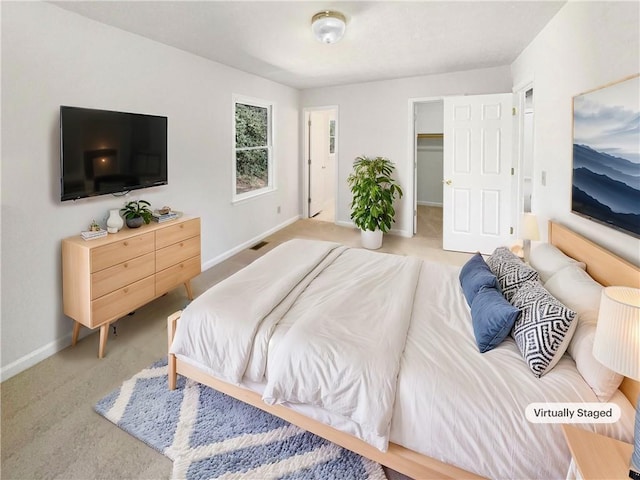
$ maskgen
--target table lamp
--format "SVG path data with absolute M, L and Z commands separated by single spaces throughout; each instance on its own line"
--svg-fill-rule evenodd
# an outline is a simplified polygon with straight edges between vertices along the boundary
M 524 213 L 522 217 L 522 223 L 521 236 L 523 240 L 524 261 L 528 263 L 530 254 L 531 244 L 532 240 L 536 241 L 539 240 L 539 232 L 537 219 L 536 215 L 529 213 Z
M 593 352 L 596 359 L 609 368 L 625 376 L 640 381 L 640 289 L 636 288 L 615 286 L 603 288 L 594 343 Z M 634 448 L 631 460 L 629 478 L 640 480 L 640 397 L 636 402 L 636 411 L 634 433 Z

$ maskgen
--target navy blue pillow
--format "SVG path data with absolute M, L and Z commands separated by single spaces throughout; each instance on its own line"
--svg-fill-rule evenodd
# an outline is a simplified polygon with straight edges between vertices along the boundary
M 480 253 L 476 253 L 462 268 L 460 272 L 459 277 L 463 292 L 469 306 L 471 306 L 474 298 L 480 289 L 484 286 L 498 288 L 498 283 L 497 278 L 488 266 Z
M 496 347 L 508 336 L 520 314 L 520 310 L 509 303 L 498 289 L 491 287 L 482 287 L 473 300 L 471 307 L 471 314 L 474 333 L 478 347 L 481 353 L 486 352 Z

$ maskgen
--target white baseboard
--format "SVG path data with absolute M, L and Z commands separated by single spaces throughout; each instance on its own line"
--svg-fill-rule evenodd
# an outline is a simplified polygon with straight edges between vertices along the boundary
M 57 339 L 5 366 L 0 369 L 0 383 L 12 377 L 33 366 L 67 347 L 71 344 L 71 332 Z M 247 248 L 255 244 L 264 238 L 293 223 L 302 217 L 297 215 L 271 229 L 232 249 L 206 262 L 202 266 L 202 271 L 208 269 Z M 83 328 L 79 337 L 80 338 L 95 332 L 95 331 Z
M 443 204 L 440 202 L 419 201 L 418 202 L 417 200 L 417 204 L 420 205 L 426 206 L 443 207 Z
M 347 227 L 352 228 L 356 228 L 352 221 L 335 221 L 335 224 L 339 226 Z
M 414 235 L 412 233 L 405 230 L 393 229 L 392 229 L 387 233 L 394 235 L 396 235 L 404 237 L 410 238 Z M 354 228 L 357 228 L 353 222 L 349 221 L 336 221 L 335 224 L 339 226 Z
M 71 333 L 68 334 L 32 352 L 5 366 L 0 369 L 0 382 L 2 382 L 33 366 L 52 355 L 67 347 L 71 344 Z M 86 331 L 85 336 L 90 333 Z
M 301 218 L 301 214 L 293 217 L 265 232 L 225 252 L 202 264 L 202 271 L 209 269 L 243 250 L 244 250 L 254 245 L 270 235 L 278 231 L 295 222 Z

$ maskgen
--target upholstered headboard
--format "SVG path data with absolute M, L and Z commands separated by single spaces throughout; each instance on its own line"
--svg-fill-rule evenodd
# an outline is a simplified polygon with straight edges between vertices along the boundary
M 613 285 L 640 288 L 640 268 L 621 258 L 563 225 L 550 221 L 548 229 L 549 235 L 549 242 L 557 247 L 567 255 L 581 262 L 585 263 L 587 272 L 591 277 L 604 286 L 609 286 Z M 640 383 L 629 378 L 625 378 L 620 389 L 634 406 L 640 394 Z

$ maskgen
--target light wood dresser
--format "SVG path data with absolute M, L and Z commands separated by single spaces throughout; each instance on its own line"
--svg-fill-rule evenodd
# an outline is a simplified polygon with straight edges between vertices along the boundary
M 72 336 L 72 345 L 76 344 L 81 325 L 94 329 L 100 327 L 98 358 L 103 358 L 110 324 L 124 316 L 182 284 L 186 287 L 188 299 L 193 300 L 190 280 L 201 272 L 200 217 L 183 217 L 177 220 L 161 223 L 152 223 L 136 229 L 123 228 L 120 232 L 86 242 L 79 235 L 62 240 L 63 297 L 63 312 L 75 321 Z

